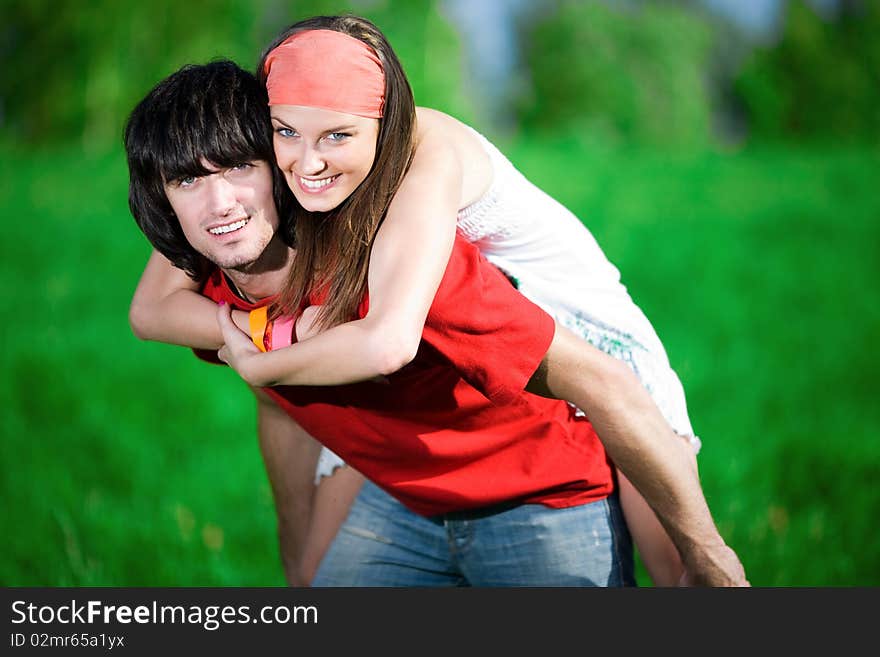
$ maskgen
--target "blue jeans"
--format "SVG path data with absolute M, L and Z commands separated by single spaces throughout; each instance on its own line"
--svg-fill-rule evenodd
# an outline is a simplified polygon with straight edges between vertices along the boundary
M 417 515 L 370 482 L 366 482 L 340 531 L 322 562 L 313 581 L 314 586 L 450 587 L 455 586 L 501 587 L 506 586 L 620 586 L 635 585 L 632 544 L 616 495 L 589 504 L 563 509 L 553 509 L 536 503 L 458 513 L 429 518 Z

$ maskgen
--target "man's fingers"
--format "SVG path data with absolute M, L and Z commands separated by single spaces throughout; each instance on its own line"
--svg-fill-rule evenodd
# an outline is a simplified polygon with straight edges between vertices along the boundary
M 219 303 L 217 309 L 217 320 L 222 332 L 226 335 L 227 332 L 236 328 L 231 318 L 231 308 L 229 304 L 223 303 Z
M 232 319 L 231 312 L 231 307 L 227 304 L 219 304 L 217 311 L 217 319 L 225 344 L 237 347 L 251 342 L 250 337 L 237 326 Z
M 225 363 L 230 364 L 231 352 L 228 345 L 237 338 L 236 333 L 240 333 L 231 316 L 231 308 L 229 304 L 223 303 L 219 303 L 217 310 L 217 320 L 223 336 L 225 344 L 217 351 L 218 358 Z

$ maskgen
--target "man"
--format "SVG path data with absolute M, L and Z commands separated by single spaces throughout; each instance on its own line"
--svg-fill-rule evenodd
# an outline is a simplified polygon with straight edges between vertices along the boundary
M 632 550 L 616 504 L 610 467 L 589 421 L 574 419 L 564 403 L 537 398 L 522 391 L 531 375 L 530 389 L 572 403 L 586 411 L 610 456 L 654 508 L 679 550 L 692 581 L 714 585 L 745 584 L 740 562 L 716 532 L 690 462 L 651 400 L 628 369 L 554 326 L 552 320 L 513 290 L 469 244 L 457 243 L 427 322 L 419 355 L 412 365 L 388 377 L 387 388 L 377 382 L 322 388 L 302 386 L 266 389 L 287 415 L 259 396 L 261 445 L 278 507 L 279 527 L 288 579 L 305 549 L 312 495 L 309 487 L 316 451 L 290 417 L 397 498 L 397 503 L 370 484 L 362 492 L 317 578 L 324 584 L 444 585 L 469 584 L 561 585 L 582 582 L 622 584 L 632 581 L 631 563 L 616 557 Z M 133 215 L 156 248 L 200 284 L 184 286 L 239 308 L 254 309 L 278 292 L 296 253 L 281 238 L 287 234 L 284 185 L 272 166 L 272 143 L 264 94 L 252 77 L 228 62 L 186 68 L 161 83 L 135 108 L 125 132 L 131 178 L 130 202 Z M 225 342 L 212 313 L 192 313 L 191 294 L 162 299 L 163 314 L 179 318 L 168 324 L 156 317 L 153 291 L 139 289 L 132 306 L 132 325 L 140 336 L 214 350 Z M 442 540 L 445 531 L 473 526 L 489 528 L 503 539 L 474 551 L 470 565 Z M 372 550 L 374 563 L 420 554 L 418 563 L 399 563 L 391 569 L 346 569 L 354 554 Z M 371 519 L 405 519 L 394 528 L 396 541 L 366 539 Z M 516 533 L 535 544 L 535 553 L 504 552 Z M 604 540 L 567 543 L 572 528 Z M 556 523 L 563 515 L 554 508 L 582 515 L 575 521 Z M 163 256 L 154 255 L 148 267 L 164 267 Z M 507 580 L 517 557 L 522 574 Z M 186 314 L 169 312 L 179 301 Z M 547 530 L 550 540 L 535 539 Z

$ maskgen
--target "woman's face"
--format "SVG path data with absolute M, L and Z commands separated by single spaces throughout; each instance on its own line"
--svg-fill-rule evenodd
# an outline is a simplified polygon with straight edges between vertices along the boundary
M 375 159 L 379 120 L 317 108 L 289 105 L 272 105 L 270 109 L 274 135 L 273 140 L 277 163 L 295 197 L 307 211 L 328 212 L 340 205 L 369 174 Z

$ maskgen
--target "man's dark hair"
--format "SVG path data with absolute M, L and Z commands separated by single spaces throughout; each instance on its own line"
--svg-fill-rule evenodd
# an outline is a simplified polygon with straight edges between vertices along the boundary
M 264 88 L 253 75 L 227 59 L 202 65 L 187 65 L 162 81 L 134 108 L 125 126 L 124 139 L 130 176 L 129 201 L 131 212 L 142 231 L 157 250 L 196 281 L 203 281 L 212 268 L 212 264 L 189 244 L 165 194 L 164 183 L 190 176 L 203 176 L 211 173 L 202 164 L 202 159 L 223 168 L 258 160 L 268 161 L 272 169 L 274 194 L 280 221 L 280 235 L 289 243 L 292 235 L 291 218 L 292 195 L 275 163 L 267 96 Z

